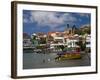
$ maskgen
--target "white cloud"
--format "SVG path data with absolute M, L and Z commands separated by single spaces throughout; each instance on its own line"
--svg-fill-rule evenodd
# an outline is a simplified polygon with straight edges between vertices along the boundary
M 23 22 L 26 23 L 30 23 L 31 21 L 30 20 L 30 16 L 27 14 L 23 14 Z
M 89 18 L 91 16 L 89 14 L 83 13 L 78 14 L 82 17 L 86 17 Z
M 88 26 L 88 27 L 92 25 L 89 24 L 85 24 L 80 27 Z
M 43 27 L 47 26 L 51 29 L 53 29 L 57 28 L 57 26 L 63 25 L 68 23 L 72 23 L 76 21 L 77 19 L 69 13 L 61 13 L 55 12 L 51 12 L 47 11 L 49 12 L 43 11 L 31 11 L 30 15 L 31 15 L 29 19 L 30 19 L 30 23 L 31 22 L 34 23 L 34 22 L 37 23 L 38 26 Z M 29 20 L 24 19 L 26 20 L 23 21 L 27 22 L 28 20 L 29 22 Z
M 24 23 L 28 23 L 30 21 L 26 18 L 23 19 Z

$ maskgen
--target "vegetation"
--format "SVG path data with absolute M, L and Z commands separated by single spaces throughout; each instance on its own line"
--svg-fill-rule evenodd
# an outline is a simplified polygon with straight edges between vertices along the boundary
M 39 43 L 42 44 L 46 44 L 46 38 L 40 38 Z
M 58 48 L 59 48 L 63 51 L 65 47 L 64 45 L 59 45 Z
M 83 28 L 77 29 L 75 30 L 75 34 L 82 35 L 86 34 L 90 34 L 91 33 L 91 29 L 90 26 L 84 26 Z
M 75 43 L 80 46 L 81 51 L 84 51 L 86 48 L 86 42 L 81 41 L 84 39 L 80 38 L 79 41 L 80 42 Z

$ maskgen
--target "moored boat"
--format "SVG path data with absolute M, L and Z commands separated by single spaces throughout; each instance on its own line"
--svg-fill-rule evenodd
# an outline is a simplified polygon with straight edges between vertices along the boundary
M 74 50 L 69 51 L 71 50 L 67 51 L 63 51 L 59 53 L 57 53 L 57 57 L 55 59 L 56 61 L 69 59 L 77 59 L 81 58 L 80 50 L 78 49 L 72 49 Z

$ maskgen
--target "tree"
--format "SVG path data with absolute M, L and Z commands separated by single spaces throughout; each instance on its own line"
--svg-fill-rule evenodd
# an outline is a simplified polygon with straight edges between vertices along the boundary
M 39 43 L 42 44 L 46 44 L 46 38 L 40 38 Z
M 59 48 L 63 51 L 65 47 L 63 45 L 59 45 L 58 48 Z
M 34 34 L 31 39 L 32 44 L 35 44 L 34 40 L 35 41 L 36 40 L 36 36 Z
M 89 34 L 91 33 L 91 29 L 90 26 L 84 26 L 88 28 L 84 29 L 85 34 L 86 33 Z
M 83 51 L 86 49 L 86 43 L 87 42 L 83 43 L 83 38 L 79 38 L 79 42 L 75 43 L 80 46 L 82 52 Z

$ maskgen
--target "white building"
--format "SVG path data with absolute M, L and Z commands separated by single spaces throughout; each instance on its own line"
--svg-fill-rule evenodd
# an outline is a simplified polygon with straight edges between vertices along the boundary
M 28 47 L 31 46 L 32 43 L 31 40 L 30 36 L 26 33 L 24 33 L 23 36 L 23 45 L 24 47 Z
M 59 43 L 65 43 L 64 37 L 54 37 L 54 41 L 57 41 Z
M 91 46 L 91 36 L 89 35 L 87 35 L 86 40 L 86 48 L 90 48 Z
M 24 47 L 28 47 L 31 46 L 32 43 L 31 43 L 30 39 L 23 39 L 23 45 Z
M 54 39 L 54 43 L 52 43 L 50 44 L 50 48 L 55 50 L 57 47 L 57 46 L 64 45 L 65 45 L 65 42 L 64 37 L 53 37 Z
M 78 41 L 79 43 L 79 38 L 77 37 L 69 37 L 71 38 L 67 38 L 66 41 L 67 47 L 70 47 L 68 48 L 73 47 L 71 48 L 75 47 L 79 47 L 77 44 Z

